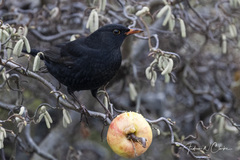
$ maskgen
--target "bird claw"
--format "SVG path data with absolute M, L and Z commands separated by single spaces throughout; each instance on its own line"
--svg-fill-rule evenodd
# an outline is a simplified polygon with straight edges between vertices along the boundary
M 90 114 L 86 107 L 82 105 L 81 106 L 81 112 L 80 110 L 81 114 L 81 120 L 79 121 L 82 121 L 82 117 L 85 116 L 85 118 L 88 125 L 88 121 L 87 117 L 91 115 Z
M 104 119 L 110 118 L 108 119 L 113 120 L 113 116 L 108 109 L 105 113 L 106 114 L 106 118 Z
M 81 109 L 81 113 L 87 116 L 90 116 L 90 114 L 86 107 L 85 106 L 81 106 L 82 108 Z

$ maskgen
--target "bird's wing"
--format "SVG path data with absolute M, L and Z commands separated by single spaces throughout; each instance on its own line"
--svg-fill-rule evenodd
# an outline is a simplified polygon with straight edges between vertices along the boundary
M 50 61 L 55 63 L 59 63 L 68 66 L 74 65 L 74 63 L 78 58 L 78 61 L 82 59 L 83 60 L 90 55 L 93 51 L 85 45 L 83 39 L 79 39 L 74 41 L 59 45 L 55 47 L 52 47 L 48 50 L 44 51 L 44 56 L 46 60 L 46 61 Z

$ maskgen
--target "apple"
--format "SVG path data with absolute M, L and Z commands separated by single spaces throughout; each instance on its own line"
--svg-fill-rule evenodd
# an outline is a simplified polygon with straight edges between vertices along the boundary
M 148 149 L 152 141 L 152 130 L 150 126 L 143 116 L 141 114 L 134 112 L 126 112 L 119 115 L 115 118 L 114 118 L 109 127 L 107 134 L 107 141 L 112 150 L 117 154 L 123 157 L 128 158 L 134 158 L 141 155 L 142 154 Z

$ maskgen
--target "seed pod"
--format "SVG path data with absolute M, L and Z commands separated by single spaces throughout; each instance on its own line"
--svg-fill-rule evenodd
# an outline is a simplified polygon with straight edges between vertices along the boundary
M 149 12 L 149 8 L 145 6 L 146 7 L 144 7 L 140 10 L 137 12 L 136 11 L 136 16 L 140 16 L 145 14 Z
M 161 132 L 160 131 L 159 129 L 155 129 L 157 130 L 157 135 L 159 136 Z
M 50 130 L 51 126 L 50 123 L 45 113 L 44 117 L 47 128 L 49 128 Z
M 68 125 L 64 117 L 63 119 L 63 127 L 66 128 L 67 128 L 67 124 Z
M 86 26 L 86 28 L 90 28 L 90 23 L 92 23 L 93 15 L 92 10 L 91 12 L 88 19 Z
M 6 138 L 7 137 L 6 130 L 3 128 L 2 130 L 4 138 Z
M 232 27 L 235 37 L 238 35 L 236 25 L 233 24 Z
M 6 138 L 7 137 L 6 130 L 2 127 L 0 127 L 0 132 L 4 133 L 3 134 L 3 137 Z
M 15 117 L 15 121 L 18 123 L 22 121 L 19 117 Z
M 92 32 L 96 31 L 99 27 L 99 23 L 98 14 L 94 9 L 94 14 L 93 12 L 94 16 L 93 14 L 94 19 L 94 23 L 93 24 L 92 29 L 90 27 L 90 30 L 92 30 L 91 32 Z
M 21 36 L 25 35 L 24 34 L 24 28 L 20 26 L 17 31 L 17 34 Z
M 70 124 L 71 123 L 69 119 L 67 118 L 69 117 L 64 116 L 63 119 L 67 122 L 65 123 Z
M 3 42 L 2 39 L 3 30 L 0 28 L 0 42 Z
M 162 66 L 163 60 L 163 56 L 160 56 L 158 60 L 158 64 L 157 64 L 159 69 L 162 70 L 163 70 L 163 64 Z
M 149 80 L 150 80 L 152 76 L 151 67 L 147 67 L 145 71 L 146 78 Z
M 70 37 L 70 41 L 72 41 L 76 40 L 76 36 L 74 35 L 73 35 Z
M 51 19 L 55 19 L 59 14 L 59 8 L 57 7 L 55 7 L 50 11 Z
M 218 130 L 218 134 L 220 137 L 224 134 L 225 130 L 224 132 L 225 128 L 224 130 L 225 121 L 225 118 L 224 117 L 220 117 L 219 115 L 219 123 Z
M 178 3 L 179 6 L 181 10 L 185 10 L 185 8 L 183 4 L 184 3 Z
M 98 15 L 97 11 L 94 9 L 93 9 L 90 14 L 89 17 L 88 22 L 87 20 L 86 28 L 89 28 L 91 33 L 97 30 L 99 26 L 99 22 Z
M 224 34 L 222 34 L 222 53 L 225 54 L 227 53 L 227 46 L 226 35 Z
M 165 74 L 164 76 L 165 80 L 165 83 L 169 83 L 170 82 L 170 78 L 169 74 Z
M 152 78 L 155 82 L 157 79 L 157 72 L 155 71 L 152 72 L 153 74 Z
M 170 19 L 169 20 L 169 30 L 172 31 L 173 31 L 173 30 L 175 26 L 175 18 L 173 14 L 172 14 Z
M 238 129 L 234 126 L 233 126 L 228 123 L 226 123 L 224 127 L 226 131 L 233 132 L 231 133 L 238 134 L 239 133 Z
M 131 101 L 135 101 L 137 96 L 137 92 L 133 83 L 129 83 L 129 93 Z
M 63 119 L 65 119 L 66 123 L 69 124 L 72 122 L 71 116 L 70 116 L 69 112 L 65 109 L 63 109 Z
M 151 81 L 151 86 L 154 87 L 157 79 L 157 72 L 155 71 L 152 72 L 153 74 Z
M 41 123 L 40 122 L 44 116 L 43 112 L 42 114 L 40 114 L 37 120 L 37 123 Z
M 237 0 L 238 6 L 240 6 L 240 0 Z
M 234 0 L 229 0 L 229 4 L 231 8 L 232 7 L 233 9 L 234 4 Z
M 168 73 L 167 70 L 168 72 L 168 67 L 167 69 L 168 65 L 161 73 L 161 75 L 164 75 Z
M 229 27 L 230 34 L 232 38 L 233 38 L 237 36 L 237 30 L 235 25 L 234 24 L 230 24 Z
M 106 0 L 99 0 L 99 9 L 102 11 L 104 11 L 106 6 Z
M 12 28 L 10 25 L 8 31 L 10 34 L 15 34 L 16 32 L 16 28 Z
M 164 20 L 162 25 L 165 26 L 168 22 L 171 16 L 172 12 L 171 11 L 171 7 L 169 7 L 167 14 Z
M 30 45 L 28 39 L 24 36 L 23 35 L 23 39 L 26 49 L 27 53 L 30 53 L 31 51 Z
M 231 23 L 228 27 L 229 27 L 229 30 L 231 37 L 234 37 L 234 32 L 232 28 L 232 27 Z
M 7 32 L 11 34 L 13 30 L 11 26 L 9 24 L 6 30 Z
M 0 41 L 3 43 L 9 38 L 9 34 L 8 33 L 4 28 L 1 32 L 1 37 Z
M 23 39 L 20 39 L 16 44 L 14 47 L 13 52 L 14 55 L 19 56 L 22 50 L 24 42 L 23 43 Z
M 25 127 L 24 122 L 20 122 L 20 124 L 19 122 L 17 126 L 18 128 L 18 132 L 21 133 L 24 127 Z
M 28 28 L 25 24 L 24 26 L 24 32 L 23 36 L 25 36 L 26 37 L 28 33 Z
M 41 113 L 45 113 L 46 111 L 46 106 L 42 105 L 44 106 L 41 106 L 41 110 L 40 108 Z
M 22 106 L 20 109 L 19 115 L 23 115 L 24 111 L 25 111 L 25 107 Z
M 108 0 L 103 0 L 102 7 L 102 11 L 104 11 L 106 7 L 107 2 L 106 1 Z
M 151 62 L 150 66 L 153 67 L 158 61 L 158 59 L 156 58 Z
M 168 73 L 172 72 L 173 66 L 174 64 L 172 59 L 170 57 L 169 60 L 169 65 L 168 63 L 169 67 L 168 65 L 168 72 L 167 70 Z
M 183 38 L 187 37 L 186 36 L 186 28 L 184 22 L 181 18 L 178 18 L 180 22 L 180 27 L 182 39 Z
M 7 43 L 7 47 L 6 51 L 7 49 L 7 54 L 8 58 L 10 58 L 12 53 L 12 44 L 13 44 L 11 40 Z
M 164 56 L 163 55 L 162 66 L 163 70 L 167 67 L 168 63 L 168 58 L 167 58 Z
M 9 77 L 9 73 L 6 73 L 6 69 L 4 68 L 2 73 L 2 77 L 5 82 Z
M 49 113 L 48 112 L 47 110 L 45 113 L 45 115 L 46 117 L 50 123 L 53 123 L 52 119 Z
M 108 110 L 108 109 L 109 105 L 108 107 L 109 102 L 108 104 L 108 100 L 107 96 L 104 96 L 104 105 L 107 110 Z
M 35 56 L 33 66 L 33 71 L 35 72 L 39 70 L 40 66 L 40 61 L 41 63 L 40 56 L 41 52 L 40 52 Z
M 163 2 L 165 5 L 169 5 L 168 4 L 167 0 L 163 0 Z
M 4 139 L 3 132 L 0 132 L 0 141 L 3 141 Z
M 6 131 L 3 127 L 2 133 L 3 131 L 3 137 L 6 138 L 7 136 Z
M 27 125 L 27 121 L 24 120 L 23 123 L 25 127 Z
M 157 18 L 161 18 L 166 11 L 169 10 L 170 6 L 169 5 L 165 5 L 158 13 L 156 16 Z
M 231 8 L 235 8 L 234 9 L 238 8 L 238 2 L 239 4 L 238 0 L 230 0 L 229 4 Z
M 4 147 L 3 141 L 0 141 L 0 149 L 3 149 Z
M 163 75 L 167 74 L 171 72 L 173 66 L 173 62 L 172 59 L 169 59 L 168 63 L 166 67 L 162 72 L 161 75 Z

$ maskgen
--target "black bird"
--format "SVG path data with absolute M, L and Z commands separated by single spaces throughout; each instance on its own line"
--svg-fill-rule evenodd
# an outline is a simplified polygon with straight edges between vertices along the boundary
M 56 47 L 50 48 L 49 50 L 43 51 L 44 55 L 40 58 L 45 61 L 45 64 L 50 74 L 54 76 L 58 81 L 66 86 L 69 94 L 76 100 L 74 93 L 75 91 L 86 90 L 91 90 L 92 96 L 94 97 L 103 105 L 101 101 L 97 98 L 97 92 L 100 87 L 106 85 L 115 75 L 120 67 L 122 58 L 120 48 L 122 43 L 127 36 L 133 34 L 143 32 L 139 29 L 130 29 L 122 25 L 118 24 L 110 24 L 102 27 L 97 30 L 87 37 L 77 39 L 73 41 L 62 44 Z M 30 54 L 36 55 L 38 51 L 33 49 Z

